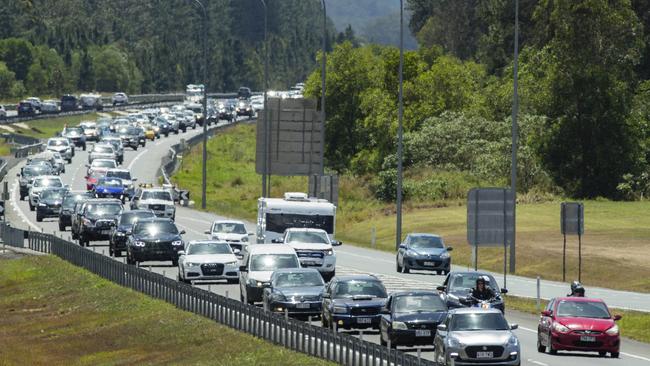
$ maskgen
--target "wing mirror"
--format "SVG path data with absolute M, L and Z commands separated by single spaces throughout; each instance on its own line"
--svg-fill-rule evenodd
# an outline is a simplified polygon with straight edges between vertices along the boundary
M 447 247 L 446 249 L 448 252 L 453 251 L 453 247 Z
M 248 272 L 248 270 L 246 266 L 240 266 L 239 269 L 240 272 Z
M 503 288 L 499 291 L 503 294 L 507 294 L 508 292 L 509 291 L 505 288 Z
M 205 229 L 204 234 L 210 235 L 211 233 L 211 231 L 210 230 L 206 230 Z
M 343 243 L 340 241 L 334 241 L 330 244 L 332 244 L 332 246 L 341 246 Z
M 439 291 L 443 291 L 443 293 L 446 289 L 446 286 L 437 286 L 437 288 L 435 288 Z
M 399 244 L 399 249 L 407 249 L 407 246 L 404 244 Z
M 511 330 L 515 330 L 519 328 L 518 324 L 514 323 L 512 324 L 510 324 L 510 328 Z
M 253 232 L 248 232 L 247 235 L 252 236 L 256 234 Z
M 617 315 L 619 314 L 615 315 L 614 314 L 613 320 L 616 321 L 620 320 L 622 319 L 622 315 Z
M 240 249 L 233 249 L 233 253 L 236 255 L 240 255 L 241 251 Z
M 186 231 L 185 230 L 181 230 L 180 233 L 182 235 L 186 234 Z
M 185 251 L 182 250 L 177 252 L 178 256 L 182 256 L 186 254 Z
M 552 316 L 552 312 L 548 310 L 543 310 L 542 312 L 541 310 L 541 315 L 544 316 L 548 317 Z
M 437 331 L 446 332 L 447 330 L 447 326 L 444 324 L 439 324 L 437 327 Z
M 272 243 L 283 243 L 283 240 L 279 238 L 275 238 L 277 239 L 272 239 Z

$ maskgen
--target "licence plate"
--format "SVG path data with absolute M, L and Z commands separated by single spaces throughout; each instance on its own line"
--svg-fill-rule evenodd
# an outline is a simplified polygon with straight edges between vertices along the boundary
M 318 261 L 302 261 L 301 263 L 306 266 L 321 266 L 322 264 L 322 262 Z
M 435 262 L 431 262 L 427 261 L 423 263 L 425 264 L 423 265 L 428 266 L 433 266 L 431 267 L 435 266 Z
M 595 342 L 596 340 L 597 339 L 593 336 L 581 336 L 580 339 L 581 341 L 586 342 Z
M 371 318 L 357 318 L 357 323 L 362 324 L 370 324 L 371 322 Z
M 478 357 L 476 358 L 482 359 L 489 358 L 493 358 L 493 352 L 489 351 L 485 352 L 480 351 L 482 352 L 477 352 L 476 356 Z
M 430 337 L 431 335 L 431 331 L 429 330 L 416 330 L 415 333 L 416 337 Z
M 296 306 L 297 309 L 306 309 L 310 308 L 310 304 L 308 303 L 297 303 Z
M 111 232 L 111 230 L 101 230 L 101 235 L 109 235 Z

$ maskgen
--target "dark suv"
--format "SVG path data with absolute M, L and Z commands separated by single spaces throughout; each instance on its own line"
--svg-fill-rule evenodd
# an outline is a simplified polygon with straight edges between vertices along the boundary
M 184 250 L 184 243 L 181 236 L 186 231 L 179 231 L 175 224 L 171 219 L 163 218 L 154 218 L 150 219 L 138 220 L 133 227 L 132 234 L 128 237 L 127 244 L 127 264 L 134 265 L 143 261 L 171 261 L 173 266 L 178 266 L 178 251 Z
M 75 192 L 68 192 L 63 198 L 61 205 L 61 209 L 59 213 L 59 218 L 58 223 L 60 231 L 65 231 L 68 226 L 72 226 L 72 216 L 74 212 L 75 204 L 77 203 L 94 197 L 91 192 L 85 191 L 77 191 Z
M 86 152 L 86 138 L 82 127 L 67 127 L 62 131 L 61 136 L 69 139 L 73 143 L 75 147 L 81 147 Z
M 247 99 L 251 97 L 252 93 L 250 88 L 246 87 L 240 87 L 238 91 L 238 98 L 243 98 Z
M 29 195 L 29 190 L 31 183 L 32 179 L 37 176 L 46 175 L 53 175 L 54 173 L 52 167 L 48 164 L 40 164 L 38 165 L 28 165 L 22 168 L 21 169 L 21 173 L 17 174 L 19 180 L 20 200 L 22 200 Z
M 117 131 L 117 135 L 122 139 L 122 143 L 124 147 L 130 147 L 134 150 L 138 149 L 140 143 L 138 130 L 134 127 L 130 126 L 120 126 Z
M 79 241 L 80 245 L 84 246 L 88 246 L 91 241 L 107 240 L 117 221 L 123 210 L 123 206 L 120 200 L 116 199 L 98 199 L 86 204 L 80 217 L 78 233 Z
M 61 103 L 60 107 L 62 112 L 69 111 L 73 111 L 78 109 L 78 100 L 76 96 L 72 95 L 65 95 L 61 97 Z
M 36 218 L 37 222 L 42 222 L 44 218 L 58 217 L 61 207 L 62 201 L 67 191 L 67 188 L 53 188 L 44 190 L 40 195 L 38 203 L 36 207 Z
M 31 102 L 27 101 L 22 101 L 17 105 L 17 110 L 18 116 L 33 116 L 36 114 L 36 110 Z
M 126 243 L 128 238 L 131 234 L 134 224 L 139 220 L 155 218 L 154 212 L 150 210 L 133 210 L 129 211 L 126 211 L 121 214 L 116 225 L 109 238 L 109 255 L 121 258 L 122 252 L 126 250 Z

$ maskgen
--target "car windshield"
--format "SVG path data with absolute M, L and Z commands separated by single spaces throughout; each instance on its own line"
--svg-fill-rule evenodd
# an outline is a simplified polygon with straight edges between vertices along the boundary
M 289 268 L 299 268 L 300 266 L 296 255 L 292 254 L 258 254 L 251 257 L 250 271 L 273 271 L 278 269 Z
M 69 195 L 65 196 L 62 202 L 62 206 L 65 208 L 73 208 L 77 202 L 79 202 L 85 199 L 91 198 L 90 194 L 82 193 L 84 194 L 79 194 Z
M 106 175 L 108 177 L 113 177 L 122 179 L 131 180 L 131 177 L 130 172 L 126 171 L 108 171 Z
M 64 134 L 72 136 L 79 135 L 81 135 L 83 132 L 84 131 L 80 128 L 66 128 L 64 132 Z
M 86 212 L 90 214 L 102 216 L 107 215 L 111 215 L 111 216 L 120 214 L 123 208 L 120 204 L 104 203 L 95 203 L 93 204 L 89 204 L 86 208 Z
M 49 140 L 48 142 L 48 146 L 68 146 L 69 144 L 67 140 Z
M 476 312 L 478 313 L 458 314 L 454 314 L 450 323 L 450 331 L 473 331 L 496 330 L 509 330 L 509 326 L 504 316 L 500 313 L 484 313 Z
M 63 185 L 61 181 L 62 180 L 57 179 L 43 178 L 42 179 L 36 178 L 33 183 L 33 187 L 62 187 Z
M 159 222 L 149 222 L 137 224 L 134 229 L 134 234 L 137 235 L 151 236 L 154 237 L 163 234 L 178 234 L 179 232 L 176 226 L 172 222 L 166 221 Z
M 296 272 L 294 273 L 277 273 L 274 275 L 273 284 L 274 287 L 306 287 L 323 286 L 324 284 L 322 277 L 319 273 L 315 272 Z
M 108 154 L 113 153 L 113 148 L 109 146 L 103 145 L 96 145 L 93 151 L 93 152 L 100 153 Z
M 573 317 L 592 318 L 609 319 L 611 316 L 605 304 L 601 302 L 587 302 L 569 301 L 565 300 L 559 302 L 557 309 L 557 317 Z
M 333 292 L 333 298 L 352 298 L 358 296 L 368 296 L 382 298 L 386 298 L 387 294 L 384 286 L 379 281 L 369 280 L 355 280 L 351 281 L 347 281 L 338 283 Z
M 232 250 L 228 244 L 214 243 L 196 243 L 192 244 L 188 247 L 187 254 L 190 255 L 195 255 L 218 254 L 232 254 Z
M 475 272 L 477 273 L 467 273 L 457 274 L 450 277 L 449 291 L 456 292 L 469 291 L 476 286 L 476 281 L 479 276 L 487 276 L 490 278 L 489 285 L 495 293 L 499 293 L 499 289 L 494 278 L 492 276 L 482 273 Z
M 444 301 L 438 295 L 430 294 L 424 295 L 410 295 L 398 296 L 393 299 L 393 308 L 396 313 L 429 312 L 447 311 L 447 307 Z
M 286 243 L 304 243 L 325 244 L 329 244 L 329 240 L 327 236 L 324 232 L 306 231 L 305 232 L 300 231 L 296 232 L 288 232 L 286 239 Z
M 443 248 L 443 243 L 441 238 L 434 236 L 411 236 L 409 246 L 416 249 L 419 248 Z
M 247 234 L 247 231 L 244 225 L 239 223 L 216 223 L 213 228 L 214 233 L 237 234 Z
M 101 168 L 114 168 L 116 167 L 116 163 L 114 161 L 110 160 L 93 160 L 92 164 L 90 165 L 94 168 L 100 167 Z
M 163 200 L 170 201 L 172 200 L 171 195 L 169 192 L 165 191 L 143 191 L 141 199 L 144 200 Z
M 98 185 L 108 187 L 122 187 L 122 182 L 120 179 L 110 178 L 102 178 L 104 179 L 100 179 Z
M 41 199 L 61 200 L 63 197 L 64 192 L 63 192 L 59 190 L 45 190 L 41 195 Z
M 140 212 L 124 212 L 120 217 L 120 225 L 132 225 L 138 220 L 155 217 L 155 213 L 146 211 L 142 211 Z
M 25 166 L 23 170 L 23 176 L 30 177 L 41 175 L 43 175 L 49 172 L 49 169 L 48 169 L 43 166 Z

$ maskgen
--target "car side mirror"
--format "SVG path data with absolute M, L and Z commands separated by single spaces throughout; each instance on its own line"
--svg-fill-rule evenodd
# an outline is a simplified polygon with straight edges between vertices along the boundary
M 340 241 L 333 241 L 332 244 L 332 246 L 341 246 L 343 243 Z
M 185 255 L 185 251 L 182 250 L 177 252 L 178 256 L 182 256 Z
M 16 176 L 19 177 L 22 175 L 19 173 L 17 173 Z
M 252 236 L 256 234 L 253 232 L 248 232 L 247 234 L 248 236 Z
M 89 164 L 85 164 L 85 167 L 90 168 L 90 165 Z
M 324 299 L 330 299 L 331 297 L 329 293 L 325 292 L 323 292 L 321 296 Z
M 399 244 L 399 249 L 407 249 L 407 248 L 405 244 Z
M 511 330 L 515 330 L 518 329 L 519 325 L 518 327 L 518 324 L 514 323 L 512 324 L 510 324 L 510 328 Z
M 437 289 L 439 291 L 444 291 L 446 290 L 446 286 L 437 286 L 436 290 Z
M 447 247 L 446 249 L 448 252 L 453 251 L 453 247 Z
M 206 230 L 205 229 L 204 234 L 210 235 L 211 233 L 211 231 L 210 230 Z
M 622 319 L 622 315 L 617 315 L 619 314 L 615 315 L 614 314 L 613 320 L 616 321 L 620 320 Z
M 137 178 L 132 178 L 132 182 L 133 180 L 134 182 L 138 180 Z
M 448 331 L 447 330 L 447 326 L 444 324 L 439 324 L 437 327 L 437 331 L 444 332 Z
M 84 176 L 84 179 L 89 179 L 89 176 Z
M 499 291 L 503 294 L 507 294 L 508 292 L 509 291 L 505 288 L 503 288 Z
M 181 235 L 186 234 L 186 231 L 185 230 L 181 230 L 180 233 Z
M 233 249 L 233 253 L 236 255 L 239 255 L 241 252 L 241 250 L 239 249 Z
M 239 269 L 240 272 L 248 272 L 248 270 L 246 266 L 240 266 Z
M 272 243 L 283 243 L 283 240 L 278 238 L 274 239 L 272 239 Z
M 541 310 L 541 315 L 544 316 L 548 317 L 552 316 L 552 312 L 548 310 L 543 310 L 542 312 Z
M 384 307 L 380 310 L 380 314 L 385 315 L 390 315 L 390 311 L 389 309 Z

